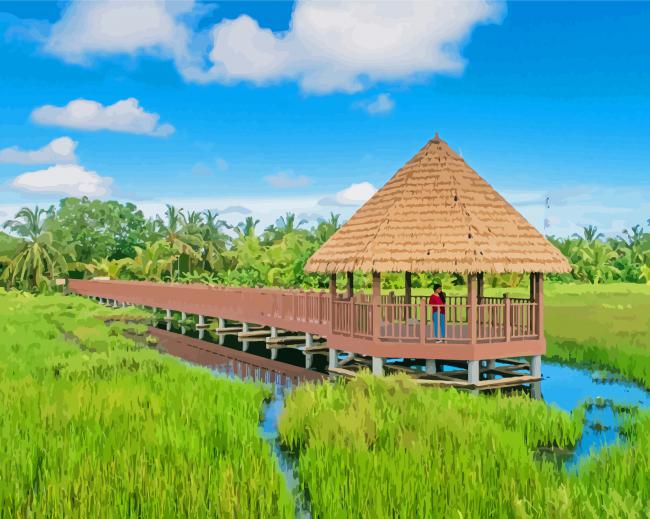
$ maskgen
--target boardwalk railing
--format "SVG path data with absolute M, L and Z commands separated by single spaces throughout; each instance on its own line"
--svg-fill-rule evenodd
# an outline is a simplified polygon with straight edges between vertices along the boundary
M 443 312 L 435 311 L 428 302 L 428 296 L 412 296 L 409 303 L 404 296 L 383 295 L 381 304 L 374 305 L 369 295 L 360 293 L 349 299 L 339 294 L 333 298 L 326 292 L 259 288 L 219 287 L 195 284 L 83 280 L 70 280 L 69 286 L 72 291 L 83 295 L 96 296 L 117 301 L 265 325 L 323 335 L 348 337 L 376 342 L 431 343 L 463 344 L 468 343 L 499 343 L 540 338 L 538 303 L 527 299 L 484 297 L 472 308 L 464 296 L 447 296 Z

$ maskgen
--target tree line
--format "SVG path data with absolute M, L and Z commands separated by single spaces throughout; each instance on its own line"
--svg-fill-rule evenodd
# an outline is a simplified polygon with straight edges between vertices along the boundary
M 304 266 L 308 258 L 339 229 L 341 215 L 333 214 L 310 227 L 292 213 L 286 213 L 273 224 L 261 229 L 258 220 L 250 216 L 236 226 L 229 225 L 214 211 L 186 211 L 168 204 L 162 216 L 147 219 L 133 203 L 92 200 L 85 198 L 63 198 L 55 208 L 23 208 L 2 226 L 10 233 L 0 233 L 0 280 L 5 287 L 35 291 L 49 290 L 54 279 L 60 277 L 109 277 L 113 279 L 210 283 L 237 286 L 263 286 L 323 288 L 329 283 L 326 275 L 304 273 Z M 567 238 L 549 237 L 550 241 L 568 258 L 572 266 L 571 274 L 548 276 L 556 281 L 598 283 L 620 281 L 639 283 L 650 282 L 650 235 L 638 224 L 615 238 L 606 238 L 593 226 L 585 227 L 582 234 Z M 413 286 L 429 287 L 436 279 L 446 284 L 464 284 L 461 275 L 421 273 L 413 276 Z M 486 275 L 486 284 L 493 286 L 516 286 L 524 281 L 524 275 Z M 383 275 L 384 288 L 403 288 L 403 276 L 399 274 Z M 357 273 L 354 286 L 365 289 L 370 283 L 370 276 Z

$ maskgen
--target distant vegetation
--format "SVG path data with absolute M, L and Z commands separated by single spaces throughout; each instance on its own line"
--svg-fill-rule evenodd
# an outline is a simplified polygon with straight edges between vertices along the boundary
M 124 331 L 145 341 L 146 326 L 132 322 L 145 316 L 133 309 L 108 309 L 83 299 L 57 295 L 37 296 L 0 289 L 0 442 L 5 446 L 0 464 L 0 517 L 129 517 L 152 518 L 175 517 L 293 517 L 293 501 L 268 444 L 259 436 L 258 429 L 263 400 L 270 395 L 261 385 L 218 378 L 203 368 L 191 368 L 123 336 Z
M 262 230 L 257 220 L 250 216 L 236 226 L 230 226 L 213 211 L 189 212 L 168 205 L 163 216 L 147 220 L 134 204 L 108 201 L 68 198 L 61 200 L 57 208 L 23 208 L 3 226 L 12 235 L 0 234 L 0 280 L 7 287 L 44 291 L 50 287 L 52 279 L 62 276 L 82 277 L 105 276 L 123 279 L 214 283 L 241 286 L 266 286 L 320 288 L 327 286 L 327 276 L 305 274 L 303 268 L 306 261 L 341 225 L 340 216 L 333 214 L 310 228 L 290 212 Z M 568 258 L 574 268 L 570 274 L 547 276 L 552 280 L 562 282 L 573 281 L 596 284 L 617 281 L 640 283 L 650 283 L 650 235 L 638 224 L 615 238 L 605 239 L 596 227 L 586 227 L 581 235 L 568 238 L 548 237 Z M 486 284 L 493 287 L 515 287 L 526 282 L 526 275 L 511 274 L 487 277 Z M 441 276 L 426 273 L 413 276 L 413 287 L 428 287 Z M 383 288 L 403 289 L 403 276 L 399 274 L 383 275 Z M 449 273 L 441 277 L 446 286 L 465 283 L 462 276 Z M 357 272 L 354 283 L 358 288 L 370 286 L 370 277 Z

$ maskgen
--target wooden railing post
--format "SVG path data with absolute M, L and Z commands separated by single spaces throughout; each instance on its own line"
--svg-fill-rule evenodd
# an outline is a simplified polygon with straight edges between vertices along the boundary
M 381 334 L 381 280 L 379 272 L 372 272 L 372 303 L 373 325 L 373 340 L 379 341 Z
M 537 293 L 536 301 L 537 303 L 537 322 L 539 340 L 544 338 L 544 309 L 543 305 L 544 301 L 543 292 L 543 286 L 544 282 L 543 273 L 537 273 L 537 281 L 536 285 Z
M 469 339 L 471 344 L 475 344 L 477 339 L 476 313 L 477 307 L 476 280 L 476 274 L 468 274 L 468 289 L 467 302 L 468 306 L 467 308 L 468 330 Z
M 507 293 L 503 293 L 504 309 L 504 326 L 505 342 L 511 342 L 511 302 L 509 297 Z
M 426 340 L 426 331 L 427 309 L 427 302 L 423 297 L 420 301 L 420 315 L 419 324 L 420 342 L 425 344 Z
M 349 304 L 350 306 L 349 310 L 350 332 L 350 337 L 354 337 L 354 323 L 355 319 L 354 304 L 354 300 L 352 296 L 349 300 Z

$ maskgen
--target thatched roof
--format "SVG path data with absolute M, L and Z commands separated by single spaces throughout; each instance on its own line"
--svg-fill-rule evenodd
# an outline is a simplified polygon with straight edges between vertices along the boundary
M 353 271 L 400 272 L 452 272 L 465 273 L 488 272 L 568 272 L 571 268 L 563 255 L 553 246 L 437 135 L 432 139 L 338 230 L 307 262 L 305 271 L 328 273 Z

